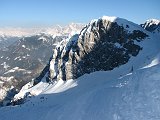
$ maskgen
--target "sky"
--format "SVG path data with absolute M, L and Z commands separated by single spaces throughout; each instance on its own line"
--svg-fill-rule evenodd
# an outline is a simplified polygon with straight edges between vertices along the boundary
M 0 0 L 0 27 L 32 27 L 53 26 L 57 24 L 63 25 L 68 24 L 72 22 L 79 23 L 87 23 L 93 19 L 95 19 L 104 16 L 104 15 L 109 16 L 115 16 L 127 19 L 127 20 L 132 21 L 139 24 L 144 22 L 146 20 L 151 18 L 160 19 L 160 0 Z

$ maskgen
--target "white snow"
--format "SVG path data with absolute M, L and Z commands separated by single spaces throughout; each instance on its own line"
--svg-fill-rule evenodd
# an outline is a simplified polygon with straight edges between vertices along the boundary
M 127 64 L 108 72 L 102 72 L 102 71 L 84 75 L 76 80 L 72 80 L 64 81 L 60 80 L 56 82 L 50 83 L 45 83 L 45 76 L 40 83 L 33 87 L 32 82 L 23 87 L 19 94 L 15 95 L 15 99 L 23 98 L 27 94 L 25 93 L 30 93 L 30 96 L 36 96 L 34 97 L 28 98 L 26 103 L 20 106 L 6 107 L 0 109 L 0 113 L 1 119 L 6 120 L 14 119 L 19 120 L 36 120 L 34 119 L 43 120 L 52 120 L 53 118 L 56 120 L 159 120 L 160 118 L 160 78 L 160 66 L 159 62 L 151 62 L 154 61 L 160 61 L 159 46 L 154 45 L 155 41 L 151 39 L 146 39 L 146 42 L 143 43 L 144 47 L 143 49 L 137 57 L 131 59 Z M 156 45 L 158 42 L 156 40 Z M 154 65 L 151 63 L 156 63 Z M 131 71 L 132 66 L 133 70 Z
M 10 58 L 8 57 L 5 58 L 6 60 L 10 60 Z
M 160 64 L 160 54 L 158 54 L 151 62 L 151 63 L 141 68 L 141 69 L 153 67 L 154 66 Z
M 3 84 L 5 82 L 1 81 L 0 80 L 0 84 Z
M 11 69 L 4 73 L 5 74 L 16 72 L 22 71 L 28 74 L 32 73 L 31 72 L 31 71 L 19 68 L 20 67 L 15 67 Z
M 27 54 L 27 57 L 31 55 Z
M 7 90 L 2 87 L 1 86 L 0 84 L 0 94 L 1 92 L 0 96 L 0 100 L 4 99 L 5 98 L 7 93 L 6 91 Z
M 121 79 L 117 79 L 118 75 L 115 71 L 111 72 L 97 72 L 87 75 L 82 76 L 76 80 L 72 80 L 68 82 L 60 81 L 56 83 L 50 84 L 42 82 L 35 87 L 36 89 L 31 89 L 33 90 L 32 94 L 36 95 L 38 89 L 41 90 L 39 96 L 31 98 L 28 102 L 23 105 L 19 106 L 9 107 L 5 107 L 0 109 L 0 113 L 1 119 L 6 120 L 14 119 L 19 120 L 36 120 L 34 119 L 43 120 L 52 120 L 53 118 L 56 120 L 106 120 L 139 120 L 159 120 L 160 116 L 159 112 L 160 112 L 160 88 L 160 65 L 156 65 L 156 66 L 145 69 L 138 70 L 127 76 Z
M 27 46 L 23 45 L 21 46 L 24 48 Z
M 156 35 L 160 35 L 160 20 L 154 19 L 150 19 L 148 20 L 142 25 L 144 29 L 151 27 L 152 27 L 153 24 L 155 27 L 153 31 L 151 31 L 152 33 Z M 157 26 L 157 27 L 156 28 L 156 26 Z
M 127 32 L 131 33 L 135 30 L 145 31 L 145 33 L 150 33 L 145 30 L 140 26 L 139 25 L 125 19 L 117 17 L 111 16 L 113 17 L 107 16 L 103 16 L 102 18 L 96 19 L 91 20 L 89 24 L 85 26 L 87 27 L 80 32 L 80 36 L 78 37 L 82 38 L 82 37 L 85 32 L 90 33 L 92 27 L 93 30 L 92 25 L 94 22 L 96 27 L 97 26 L 97 22 L 100 20 L 106 21 L 104 20 L 109 21 L 115 23 L 115 22 L 120 26 L 124 27 L 125 30 L 127 30 Z
M 104 20 L 108 20 L 112 22 L 113 22 L 119 17 L 111 16 L 103 16 L 102 19 Z
M 32 49 L 29 48 L 25 48 L 30 51 Z
M 20 56 L 16 57 L 13 59 L 16 60 L 20 58 Z
M 101 18 L 92 20 L 90 23 L 90 26 L 93 22 L 97 22 L 99 19 L 106 20 L 111 22 L 115 22 L 120 26 L 122 26 L 130 32 L 134 32 L 132 31 L 138 29 L 142 31 L 143 31 L 145 30 L 138 25 L 132 22 L 125 19 L 113 16 L 104 16 Z M 127 26 L 129 27 L 126 27 Z
M 43 40 L 43 42 L 48 41 L 48 39 L 47 39 L 43 36 L 38 39 L 39 40 Z
M 146 21 L 146 25 L 149 25 L 150 26 L 154 24 L 157 25 L 160 23 L 160 20 L 154 19 L 150 19 Z M 145 25 L 144 28 L 146 27 Z
M 3 68 L 7 70 L 10 66 L 7 64 L 5 63 L 7 62 L 4 62 L 0 65 L 3 65 Z
M 0 76 L 0 81 L 1 79 L 3 83 L 3 80 L 5 82 L 10 81 L 14 79 L 14 76 L 6 77 L 4 77 Z

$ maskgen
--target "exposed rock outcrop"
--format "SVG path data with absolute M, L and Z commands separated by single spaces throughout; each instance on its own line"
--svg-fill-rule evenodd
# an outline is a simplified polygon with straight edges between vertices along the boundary
M 143 49 L 138 43 L 144 40 L 144 39 L 149 36 L 138 28 L 133 30 L 134 24 L 126 20 L 126 21 L 120 18 L 106 18 L 104 17 L 97 20 L 94 20 L 84 27 L 79 35 L 76 34 L 69 39 L 62 41 L 60 45 L 56 47 L 52 58 L 50 62 L 49 75 L 49 79 L 52 80 L 56 80 L 63 79 L 61 80 L 75 79 L 81 76 L 86 73 L 90 73 L 96 71 L 108 71 L 127 63 L 132 56 L 137 56 L 139 52 Z
M 160 33 L 160 20 L 153 19 L 149 19 L 151 20 L 147 20 L 144 24 L 141 24 L 142 27 L 148 31 L 154 33 Z

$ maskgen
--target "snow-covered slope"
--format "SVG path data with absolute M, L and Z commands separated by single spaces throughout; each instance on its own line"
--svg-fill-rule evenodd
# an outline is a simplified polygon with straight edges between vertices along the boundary
M 160 120 L 160 88 L 159 90 L 160 81 L 159 77 L 160 71 L 160 42 L 158 37 L 142 28 L 138 25 L 121 18 L 111 17 L 106 16 L 99 19 L 91 21 L 81 32 L 80 35 L 75 35 L 69 39 L 63 41 L 58 45 L 50 62 L 50 69 L 44 72 L 40 79 L 39 83 L 31 82 L 25 85 L 17 95 L 12 103 L 13 105 L 20 104 L 20 105 L 4 107 L 0 109 L 0 115 L 3 120 L 8 120 L 12 119 L 21 120 L 53 120 L 51 119 L 60 120 Z M 76 70 L 77 61 L 80 61 L 78 68 L 80 68 L 82 73 L 78 75 L 76 74 Z M 66 75 L 71 75 L 71 77 L 63 77 L 64 73 Z M 68 74 L 71 69 L 74 73 Z M 92 64 L 89 66 L 87 65 L 90 61 Z M 97 47 L 96 52 L 93 48 Z M 53 79 L 50 74 L 54 75 Z M 118 57 L 122 57 L 121 61 Z M 88 63 L 86 60 L 90 59 Z M 83 59 L 85 55 L 86 59 Z M 75 59 L 76 57 L 81 59 Z M 78 45 L 78 49 L 76 49 Z
M 114 69 L 118 69 L 121 75 L 127 74 L 134 69 L 138 69 L 148 64 L 158 54 L 159 50 L 159 44 L 158 46 L 159 41 L 155 35 L 143 29 L 138 25 L 121 18 L 111 17 L 105 16 L 97 20 L 93 20 L 81 31 L 80 35 L 75 35 L 69 39 L 64 40 L 58 45 L 54 51 L 54 53 L 49 65 L 50 69 L 49 71 L 45 71 L 46 76 L 43 78 L 47 81 L 54 82 L 54 80 L 64 80 L 75 79 L 87 73 L 91 73 L 97 71 L 111 71 Z M 28 92 L 31 94 L 35 94 L 35 91 L 32 92 L 32 88 L 31 91 L 29 90 L 24 91 L 15 96 L 15 100 L 23 98 Z M 121 70 L 119 69 L 125 65 L 125 70 Z M 97 34 L 99 36 L 93 36 L 93 34 Z M 31 86 L 35 84 L 34 80 Z M 94 50 L 97 46 L 98 49 Z M 95 30 L 98 29 L 98 31 Z
M 96 72 L 91 74 L 85 75 L 81 77 L 76 80 L 69 80 L 65 82 L 61 80 L 53 84 L 49 84 L 45 82 L 42 82 L 36 85 L 32 90 L 35 89 L 35 95 L 37 90 L 42 90 L 40 95 L 32 98 L 24 104 L 16 106 L 11 106 L 5 107 L 0 109 L 0 115 L 2 120 L 10 120 L 14 119 L 19 120 L 53 120 L 51 119 L 60 120 L 107 120 L 160 120 L 160 91 L 159 87 L 160 83 L 160 66 L 158 62 L 157 65 L 148 68 L 136 70 L 130 73 L 125 75 L 119 74 L 118 69 L 111 72 Z

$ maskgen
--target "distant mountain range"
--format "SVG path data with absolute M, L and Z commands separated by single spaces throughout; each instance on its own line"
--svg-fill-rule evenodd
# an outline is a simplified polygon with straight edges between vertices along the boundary
M 47 31 L 49 32 L 45 33 L 40 30 L 38 31 L 42 33 L 40 33 L 31 31 L 26 31 L 29 33 L 25 34 L 25 33 L 22 34 L 18 32 L 22 29 L 18 29 L 15 33 L 19 33 L 18 34 L 14 34 L 13 35 L 14 31 L 8 31 L 8 37 L 5 33 L 5 36 L 4 34 L 0 36 L 0 81 L 1 87 L 0 89 L 1 93 L 0 97 L 0 101 L 4 99 L 6 99 L 4 104 L 8 103 L 6 101 L 10 101 L 14 94 L 20 90 L 22 86 L 39 76 L 39 75 L 48 63 L 48 59 L 51 57 L 53 50 L 58 43 L 64 39 L 68 38 L 70 36 L 75 33 L 77 33 L 82 29 L 83 25 L 81 24 L 75 24 L 73 23 L 69 25 L 64 27 L 62 27 L 58 26 L 54 28 L 50 29 L 48 27 Z M 26 35 L 28 36 L 23 36 Z M 13 92 L 8 92 L 11 91 Z
M 82 26 L 83 28 L 85 24 L 79 23 L 72 23 L 65 26 L 57 25 L 56 25 L 52 27 L 48 27 L 32 28 L 19 28 L 21 27 L 16 28 L 16 27 L 14 28 L 10 27 L 0 28 L 0 36 L 12 36 L 16 37 L 29 36 L 36 35 L 40 33 L 43 33 L 53 35 L 64 35 L 75 34 L 77 31 L 78 29 L 78 31 L 82 29 Z

